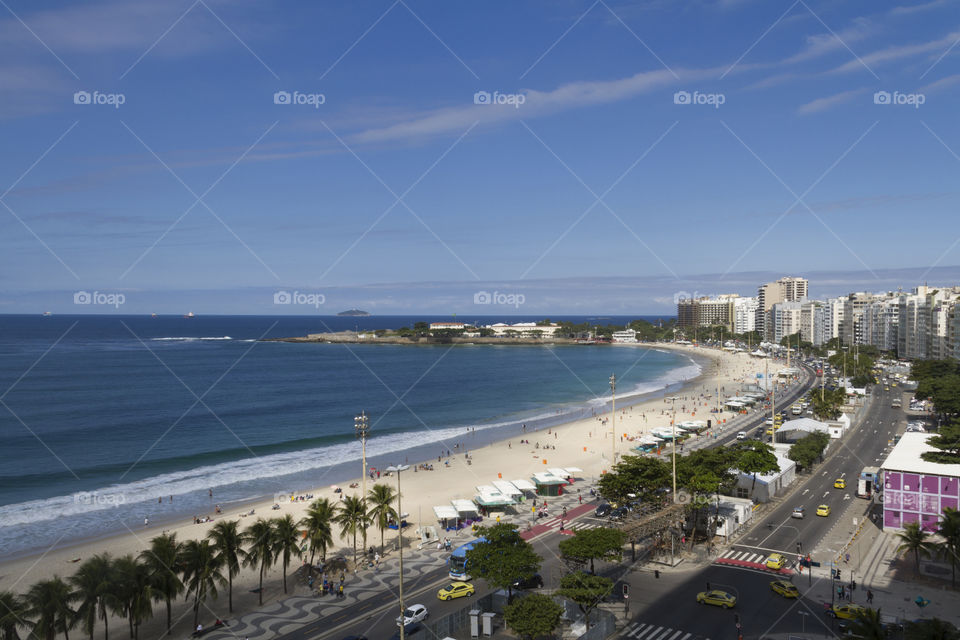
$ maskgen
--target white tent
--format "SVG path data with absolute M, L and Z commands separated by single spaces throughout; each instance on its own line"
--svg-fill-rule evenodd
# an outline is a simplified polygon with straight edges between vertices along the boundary
M 516 479 L 510 481 L 511 484 L 521 491 L 527 492 L 525 491 L 536 492 L 536 486 L 528 480 L 524 479 Z
M 566 469 L 562 468 L 548 468 L 546 471 L 556 477 L 567 480 L 570 476 Z
M 440 505 L 433 508 L 437 520 L 456 520 L 458 517 L 457 509 L 449 505 Z
M 504 480 L 494 480 L 493 484 L 502 494 L 515 499 L 522 496 L 523 492 L 512 483 Z
M 461 499 L 455 499 L 451 501 L 453 507 L 458 513 L 460 517 L 475 515 L 477 514 L 477 507 L 471 500 Z

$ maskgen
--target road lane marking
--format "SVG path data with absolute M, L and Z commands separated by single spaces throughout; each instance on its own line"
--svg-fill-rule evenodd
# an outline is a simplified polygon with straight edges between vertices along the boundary
M 653 629 L 654 629 L 654 625 L 650 625 L 646 630 L 640 634 L 636 636 L 637 640 L 642 640 L 643 636 Z M 656 628 L 650 636 L 648 636 L 648 640 L 652 638 L 658 632 L 663 629 L 663 627 L 657 626 Z
M 670 640 L 677 640 L 675 639 L 683 633 L 683 631 L 681 630 L 677 630 L 676 633 L 671 636 Z

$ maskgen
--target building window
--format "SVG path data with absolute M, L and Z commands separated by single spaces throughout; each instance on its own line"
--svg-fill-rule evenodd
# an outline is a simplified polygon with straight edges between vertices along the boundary
M 737 496 L 735 497 L 742 498 L 748 498 L 749 493 L 747 489 L 741 487 L 737 487 Z

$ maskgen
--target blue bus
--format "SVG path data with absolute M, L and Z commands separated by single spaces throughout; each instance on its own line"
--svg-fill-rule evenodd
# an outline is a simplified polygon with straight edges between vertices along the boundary
M 485 538 L 481 537 L 455 548 L 451 553 L 449 560 L 449 577 L 454 580 L 461 581 L 469 581 L 472 577 L 467 572 L 467 551 L 473 548 L 479 543 L 487 542 Z

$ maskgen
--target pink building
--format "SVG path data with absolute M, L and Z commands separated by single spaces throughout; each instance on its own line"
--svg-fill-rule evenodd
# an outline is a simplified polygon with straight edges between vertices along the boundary
M 908 523 L 919 522 L 926 531 L 936 531 L 943 508 L 957 508 L 960 504 L 960 464 L 943 464 L 925 461 L 921 457 L 922 453 L 936 450 L 926 442 L 934 434 L 906 432 L 882 465 L 882 482 L 883 526 L 885 531 L 899 531 Z

